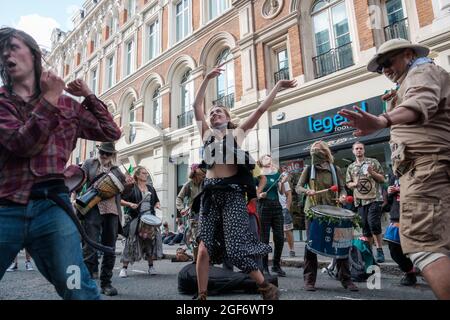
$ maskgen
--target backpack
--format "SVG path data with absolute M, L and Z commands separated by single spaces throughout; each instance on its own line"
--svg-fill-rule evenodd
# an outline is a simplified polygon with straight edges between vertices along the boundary
M 367 242 L 360 239 L 355 239 L 352 241 L 352 245 L 349 252 L 349 261 L 351 277 L 352 281 L 357 282 L 365 282 L 371 274 L 366 273 L 370 266 L 376 264 L 371 250 L 369 245 Z
M 247 274 L 240 272 L 235 272 L 220 267 L 210 266 L 209 270 L 208 289 L 208 295 L 217 295 L 225 293 L 237 292 L 238 291 L 249 293 L 257 293 L 258 288 L 255 281 Z M 198 291 L 196 271 L 196 263 L 191 263 L 181 269 L 178 275 L 178 291 L 182 294 L 196 294 Z M 277 277 L 270 277 L 266 280 L 273 284 L 278 285 L 278 281 Z

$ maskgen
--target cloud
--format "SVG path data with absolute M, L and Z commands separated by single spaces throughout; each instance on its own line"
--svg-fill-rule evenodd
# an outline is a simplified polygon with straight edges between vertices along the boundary
M 68 17 L 67 16 L 66 23 L 66 27 L 68 30 L 72 30 L 74 26 L 73 27 L 72 17 L 77 13 L 81 10 L 81 7 L 77 5 L 69 5 L 66 9 L 66 13 Z
M 41 46 L 47 49 L 51 49 L 51 35 L 54 28 L 59 28 L 60 26 L 58 22 L 52 18 L 41 16 L 37 14 L 30 14 L 32 15 L 21 16 L 18 23 L 15 26 L 15 28 L 22 30 L 31 35 L 37 42 Z

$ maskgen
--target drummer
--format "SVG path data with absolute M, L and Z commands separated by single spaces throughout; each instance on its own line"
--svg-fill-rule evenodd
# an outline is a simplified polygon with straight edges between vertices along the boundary
M 329 147 L 326 142 L 320 141 L 313 143 L 310 150 L 311 158 L 311 166 L 306 167 L 302 173 L 295 189 L 299 195 L 304 193 L 308 196 L 306 200 L 304 210 L 306 215 L 310 208 L 316 205 L 336 205 L 345 202 L 346 194 L 342 173 L 340 168 L 334 165 L 334 160 Z M 305 290 L 312 291 L 316 290 L 315 284 L 317 276 L 317 272 L 318 264 L 317 255 L 311 251 L 306 246 L 304 261 L 304 274 Z M 351 281 L 351 277 L 348 258 L 337 259 L 337 264 L 338 278 L 341 282 L 344 288 L 348 288 L 352 291 L 358 291 L 356 285 Z M 334 185 L 338 185 L 338 192 L 328 191 L 324 193 L 316 194 L 316 191 L 327 189 Z M 310 221 L 306 219 L 306 227 L 309 239 L 309 227 Z
M 122 214 L 120 205 L 121 195 L 118 194 L 112 198 L 103 200 L 86 213 L 84 217 L 84 227 L 87 235 L 92 239 L 101 239 L 102 244 L 108 246 L 115 248 L 117 237 L 119 232 L 120 220 Z M 82 166 L 87 178 L 87 186 L 89 187 L 95 183 L 100 175 L 108 174 L 116 164 L 116 159 L 117 151 L 113 142 L 104 142 L 97 146 L 98 150 L 98 156 L 87 159 Z M 115 255 L 110 253 L 104 253 L 102 260 L 100 278 L 101 290 L 102 294 L 109 296 L 114 296 L 118 294 L 117 290 L 112 284 L 113 269 L 115 264 Z M 98 278 L 98 263 L 99 265 L 97 250 L 85 243 L 83 247 L 83 257 L 93 279 Z M 127 189 L 130 189 L 133 182 L 130 176 L 127 176 Z
M 151 275 L 156 275 L 153 260 L 162 258 L 162 238 L 160 230 L 156 230 L 156 235 L 153 239 L 149 238 L 143 239 L 139 234 L 139 227 L 142 215 L 152 215 L 156 218 L 155 209 L 160 209 L 160 204 L 158 196 L 154 187 L 148 184 L 149 173 L 146 168 L 142 166 L 137 166 L 133 175 L 135 183 L 131 191 L 123 196 L 121 204 L 129 209 L 127 214 L 124 220 L 130 223 L 129 233 L 126 239 L 121 261 L 123 265 L 118 277 L 128 277 L 127 268 L 129 264 L 139 261 L 143 258 L 148 261 L 148 273 Z

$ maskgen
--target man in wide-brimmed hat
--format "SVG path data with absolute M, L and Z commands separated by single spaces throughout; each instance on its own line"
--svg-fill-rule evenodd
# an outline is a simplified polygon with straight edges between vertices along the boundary
M 383 97 L 388 103 L 388 112 L 378 116 L 372 115 L 354 106 L 356 112 L 342 109 L 339 113 L 348 119 L 347 124 L 356 128 L 355 135 L 362 136 L 387 127 L 391 127 L 391 142 L 393 172 L 400 177 L 400 229 L 401 245 L 404 251 L 421 271 L 437 297 L 441 299 L 450 299 L 450 199 L 448 191 L 450 187 L 450 76 L 444 69 L 438 66 L 428 57 L 429 48 L 401 39 L 393 39 L 383 44 L 368 65 L 368 71 L 381 73 L 397 84 L 397 88 Z
M 91 239 L 101 239 L 102 244 L 115 248 L 115 245 L 121 225 L 120 221 L 122 215 L 120 201 L 121 203 L 121 194 L 117 193 L 114 197 L 102 200 L 84 215 L 84 223 L 85 231 Z M 117 152 L 114 142 L 103 142 L 97 146 L 98 150 L 98 156 L 88 159 L 84 162 L 82 167 L 86 173 L 87 181 L 89 186 L 99 181 L 99 176 L 113 171 L 114 175 L 118 175 L 119 180 L 126 183 L 124 187 L 133 185 L 133 180 L 130 176 L 125 176 L 115 167 L 116 163 L 116 156 Z M 113 269 L 115 262 L 115 255 L 104 252 L 100 276 L 101 292 L 106 295 L 113 296 L 118 294 L 117 289 L 112 286 L 111 281 L 113 274 Z M 98 258 L 97 251 L 89 246 L 85 245 L 83 249 L 84 260 L 93 279 L 98 277 Z

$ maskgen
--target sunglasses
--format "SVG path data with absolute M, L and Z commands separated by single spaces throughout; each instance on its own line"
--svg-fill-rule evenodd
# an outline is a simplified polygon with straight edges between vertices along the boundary
M 403 52 L 403 50 L 392 53 L 391 55 L 390 55 L 383 61 L 379 63 L 379 66 L 377 70 L 378 73 L 382 73 L 383 71 L 383 69 L 390 68 L 391 68 L 394 62 L 396 57 Z
M 99 149 L 99 154 L 102 155 L 108 156 L 112 156 L 114 154 L 111 153 L 100 150 Z

